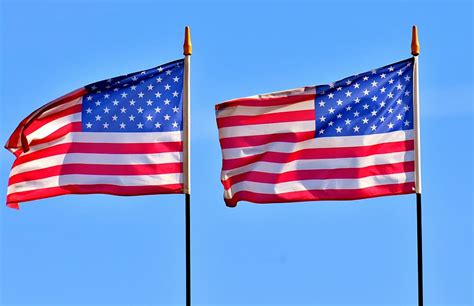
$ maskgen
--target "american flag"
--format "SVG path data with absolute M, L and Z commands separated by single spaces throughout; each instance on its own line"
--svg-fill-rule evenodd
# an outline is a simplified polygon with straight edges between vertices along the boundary
M 325 85 L 308 87 L 232 100 L 216 105 L 216 113 L 223 158 L 221 180 L 224 187 L 224 198 L 227 206 L 235 206 L 239 200 L 260 203 L 324 200 L 348 200 L 396 194 L 413 193 L 414 183 L 413 67 L 413 59 L 409 59 L 350 77 Z
M 138 195 L 164 193 L 183 193 L 183 117 L 182 100 L 184 60 L 178 60 L 154 68 L 94 83 L 64 96 L 43 106 L 24 119 L 9 138 L 5 147 L 16 155 L 10 174 L 7 195 L 7 205 L 14 208 L 21 202 L 65 194 L 79 194 L 100 193 L 118 195 Z

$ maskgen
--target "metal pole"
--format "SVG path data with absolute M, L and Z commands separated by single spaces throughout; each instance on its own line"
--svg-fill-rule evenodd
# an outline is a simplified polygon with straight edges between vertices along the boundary
M 185 241 L 186 255 L 186 306 L 191 306 L 191 233 L 190 228 L 191 208 L 190 204 L 191 200 L 190 196 L 191 192 L 190 175 L 191 164 L 190 147 L 190 136 L 191 138 L 190 128 L 190 57 L 192 53 L 192 47 L 190 33 L 190 29 L 187 25 L 185 28 L 185 38 L 183 48 L 183 54 L 185 55 L 184 64 L 183 96 L 183 120 L 184 124 L 183 129 L 183 193 L 185 193 L 185 233 L 186 237 Z
M 422 244 L 422 220 L 421 193 L 422 189 L 421 180 L 421 161 L 420 138 L 419 99 L 418 67 L 418 56 L 420 52 L 420 48 L 418 38 L 417 27 L 413 25 L 412 32 L 411 54 L 414 56 L 413 78 L 414 82 L 413 83 L 414 122 L 415 136 L 415 180 L 416 202 L 417 224 L 417 253 L 418 275 L 418 305 L 423 306 L 423 267 Z

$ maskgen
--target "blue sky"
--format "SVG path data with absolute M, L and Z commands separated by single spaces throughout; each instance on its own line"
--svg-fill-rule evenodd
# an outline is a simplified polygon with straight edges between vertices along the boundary
M 292 1 L 167 2 L 149 1 L 23 1 L 3 0 L 0 4 L 1 61 L 0 140 L 4 142 L 22 118 L 41 105 L 63 94 L 95 81 L 158 65 L 181 57 L 184 26 L 191 25 L 194 52 L 192 59 L 192 142 L 193 174 L 192 225 L 193 303 L 200 305 L 416 305 L 416 222 L 415 197 L 411 195 L 346 202 L 318 202 L 281 205 L 258 205 L 243 203 L 232 209 L 224 205 L 219 177 L 221 163 L 213 107 L 216 103 L 233 98 L 315 84 L 322 84 L 410 57 L 411 24 L 418 24 L 421 44 L 420 67 L 420 89 L 422 133 L 425 305 L 472 305 L 473 301 L 473 104 L 473 4 L 469 1 L 332 1 L 328 2 Z M 184 300 L 184 200 L 182 195 L 150 196 L 127 198 L 99 195 L 57 197 L 24 204 L 21 211 L 0 208 L 0 302 L 1 306 L 26 305 L 182 305 Z M 4 199 L 13 156 L 4 149 L 0 154 L 0 199 Z

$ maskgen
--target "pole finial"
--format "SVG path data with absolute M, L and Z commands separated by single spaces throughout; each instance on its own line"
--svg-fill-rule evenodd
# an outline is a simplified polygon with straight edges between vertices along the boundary
M 193 54 L 192 53 L 192 47 L 190 31 L 190 27 L 186 25 L 185 30 L 185 38 L 183 48 L 183 53 L 185 56 Z
M 414 56 L 418 56 L 420 52 L 420 47 L 418 37 L 417 29 L 416 25 L 413 25 L 412 30 L 412 35 L 411 50 L 411 54 Z

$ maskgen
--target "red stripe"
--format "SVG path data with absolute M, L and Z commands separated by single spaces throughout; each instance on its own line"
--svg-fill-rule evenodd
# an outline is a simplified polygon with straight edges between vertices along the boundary
M 394 195 L 414 193 L 415 184 L 412 181 L 411 183 L 395 184 L 382 185 L 360 189 L 338 189 L 316 190 L 311 190 L 299 191 L 277 194 L 264 194 L 246 191 L 240 191 L 234 194 L 233 199 L 225 199 L 226 205 L 230 207 L 235 207 L 239 201 L 246 201 L 256 203 L 272 203 L 295 202 L 307 201 L 330 200 L 352 200 L 390 195 Z
M 223 162 L 222 170 L 228 170 L 240 167 L 261 161 L 279 163 L 286 163 L 297 160 L 322 159 L 360 157 L 371 156 L 371 155 L 406 151 L 410 151 L 414 149 L 414 140 L 407 140 L 405 141 L 391 142 L 367 146 L 332 148 L 323 148 L 305 149 L 289 153 L 273 152 L 266 152 L 246 157 L 231 159 L 224 159 Z
M 121 186 L 105 184 L 95 184 L 93 185 L 70 185 L 57 187 L 53 187 L 35 190 L 14 193 L 7 196 L 7 205 L 22 202 L 34 200 L 67 194 L 97 194 L 95 193 L 125 196 L 146 195 L 151 194 L 177 194 L 183 192 L 183 184 L 173 184 L 154 186 Z
M 408 162 L 404 162 L 389 164 L 377 165 L 358 168 L 330 169 L 304 170 L 299 170 L 280 173 L 269 173 L 253 171 L 246 172 L 238 175 L 233 176 L 221 182 L 226 190 L 230 189 L 232 185 L 244 181 L 258 182 L 262 183 L 273 184 L 288 182 L 293 181 L 319 179 L 355 179 L 378 175 L 384 175 L 409 172 L 414 172 L 414 164 L 413 160 Z
M 301 94 L 303 95 L 298 95 L 275 97 L 249 98 L 243 98 L 230 101 L 215 105 L 216 110 L 220 110 L 228 107 L 239 106 L 253 106 L 257 107 L 268 106 L 274 106 L 294 103 L 312 100 L 315 98 L 315 94 Z
M 14 162 L 13 167 L 26 162 L 38 159 L 61 154 L 72 153 L 85 153 L 108 154 L 147 154 L 171 152 L 182 152 L 182 142 L 143 143 L 85 143 L 76 142 L 72 143 L 66 143 L 57 145 L 33 152 L 29 154 L 18 157 Z
M 315 131 L 308 131 L 306 132 L 282 133 L 271 134 L 252 136 L 238 136 L 234 137 L 222 138 L 219 140 L 222 148 L 223 149 L 259 146 L 273 142 L 284 142 L 295 143 L 315 138 Z
M 176 162 L 178 163 L 153 164 L 121 165 L 86 164 L 66 164 L 48 167 L 41 169 L 29 171 L 17 174 L 10 177 L 8 185 L 10 185 L 21 182 L 35 180 L 55 176 L 73 174 L 105 175 L 115 175 L 119 176 L 128 175 L 154 175 L 159 174 L 182 173 L 182 163 Z
M 241 126 L 259 124 L 275 123 L 284 122 L 302 121 L 311 120 L 315 120 L 315 110 L 300 110 L 298 111 L 291 111 L 276 113 L 265 114 L 250 116 L 232 116 L 220 118 L 217 118 L 217 123 L 219 128 L 229 127 L 234 126 Z
M 45 105 L 39 108 L 33 112 L 24 119 L 23 119 L 15 130 L 10 137 L 5 147 L 7 148 L 19 148 L 21 144 L 19 144 L 22 132 L 39 116 L 43 113 L 53 108 L 71 101 L 80 97 L 84 95 L 88 92 L 85 88 L 80 88 L 61 97 L 52 101 Z
M 82 111 L 82 104 L 78 104 L 63 110 L 49 115 L 41 118 L 38 118 L 30 124 L 28 128 L 26 129 L 25 134 L 28 135 L 34 132 L 38 129 L 42 127 L 42 126 L 60 118 L 77 113 Z

